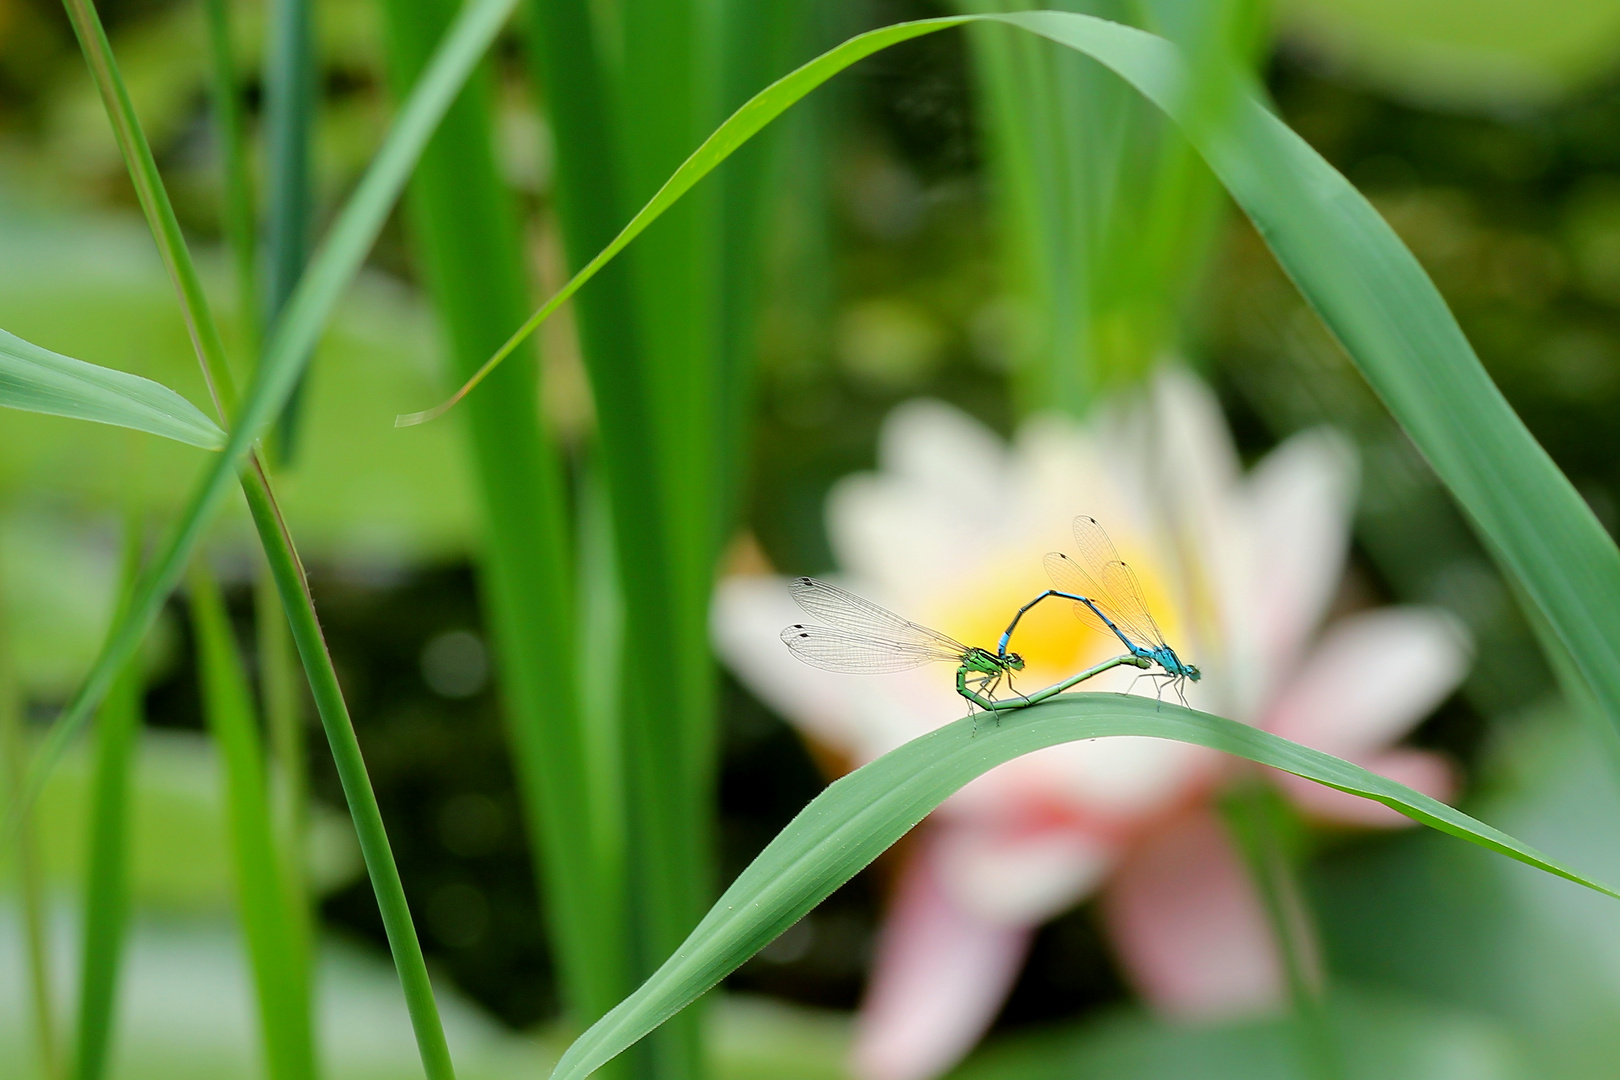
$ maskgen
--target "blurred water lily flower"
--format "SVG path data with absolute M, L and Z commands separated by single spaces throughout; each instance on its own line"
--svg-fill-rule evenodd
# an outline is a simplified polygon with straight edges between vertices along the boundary
M 1069 521 L 1080 512 L 1098 517 L 1135 570 L 1167 639 L 1206 675 L 1186 692 L 1193 706 L 1262 727 L 1444 798 L 1452 780 L 1441 757 L 1393 745 L 1454 689 L 1468 666 L 1468 647 L 1455 623 L 1437 611 L 1402 606 L 1358 613 L 1319 627 L 1342 578 L 1355 491 L 1355 460 L 1342 438 L 1325 429 L 1296 435 L 1244 475 L 1214 396 L 1191 375 L 1170 369 L 1133 405 L 1101 410 L 1085 428 L 1053 417 L 1031 421 L 1010 448 L 972 419 L 943 404 L 917 401 L 898 408 L 882 430 L 878 472 L 845 478 L 828 497 L 827 524 L 844 586 L 969 644 L 992 645 L 1013 609 L 1046 586 L 1041 556 L 1073 547 Z M 906 843 L 859 1020 L 854 1066 L 864 1080 L 925 1080 L 946 1070 L 980 1038 L 1000 1009 L 1040 924 L 1094 893 L 1122 969 L 1147 1001 L 1171 1016 L 1209 1018 L 1265 1010 L 1282 1000 L 1284 980 L 1262 907 L 1211 800 L 1236 765 L 1220 754 L 1174 742 L 1132 737 L 1060 745 L 1002 765 L 952 796 Z M 949 671 L 932 667 L 878 678 L 829 674 L 797 662 L 777 639 L 782 626 L 802 619 L 780 577 L 738 575 L 723 581 L 715 601 L 713 631 L 720 654 L 750 687 L 813 740 L 859 765 L 964 713 Z M 1119 651 L 1056 602 L 1027 615 L 1013 644 L 1029 661 L 1018 686 L 1033 690 Z M 1407 820 L 1381 805 L 1272 773 L 1300 809 L 1314 819 L 1365 826 L 1399 826 Z M 1127 667 L 1100 677 L 1088 687 L 1153 694 L 1154 684 Z

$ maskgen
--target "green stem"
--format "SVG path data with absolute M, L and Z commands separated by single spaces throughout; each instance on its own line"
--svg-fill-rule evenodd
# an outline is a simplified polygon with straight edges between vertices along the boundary
M 118 979 L 129 916 L 129 853 L 130 775 L 136 740 L 141 722 L 141 666 L 138 652 L 126 665 L 110 691 L 99 715 L 91 813 L 77 1040 L 73 1064 L 74 1080 L 97 1080 L 106 1074 L 114 1021 Z M 136 578 L 139 556 L 139 528 L 132 513 L 126 544 L 123 584 L 126 595 Z
M 309 170 L 310 130 L 315 104 L 315 77 L 309 0 L 271 0 L 269 7 L 270 34 L 265 71 L 265 131 L 268 201 L 264 249 L 264 311 L 267 324 L 273 324 L 292 295 L 307 262 L 312 197 Z M 285 461 L 294 447 L 304 388 L 308 377 L 307 369 L 283 408 L 273 445 L 273 460 Z
M 300 938 L 307 944 L 310 938 L 309 892 L 303 867 L 308 817 L 308 784 L 307 751 L 297 667 L 289 626 L 267 564 L 261 567 L 255 581 L 255 619 L 261 695 L 273 766 L 273 803 L 277 818 L 279 842 L 291 891 L 299 902 L 303 926 Z
M 453 1080 L 454 1072 L 425 963 L 383 820 L 309 591 L 308 581 L 262 471 L 255 467 L 254 482 L 244 484 L 250 510 L 265 547 L 273 577 L 305 670 L 350 810 L 399 976 L 428 1080 Z
M 205 9 L 207 18 L 212 77 L 210 85 L 213 118 L 223 163 L 224 201 L 222 216 L 226 237 L 232 253 L 237 282 L 237 298 L 244 339 L 256 347 L 262 331 L 258 308 L 255 261 L 254 198 L 240 100 L 240 80 L 235 58 L 228 0 L 206 0 Z
M 1241 783 L 1220 803 L 1231 832 L 1239 842 L 1263 905 L 1284 971 L 1305 1073 L 1316 1080 L 1341 1080 L 1345 1075 L 1344 1061 L 1333 1032 L 1324 997 L 1324 979 L 1318 949 L 1292 859 L 1281 830 L 1286 813 L 1275 791 L 1255 777 Z
M 50 980 L 50 960 L 44 904 L 44 889 L 35 836 L 35 822 L 30 818 L 15 825 L 16 862 L 32 1002 L 36 1051 L 43 1080 L 59 1080 L 64 1074 L 57 1036 Z M 27 742 L 23 728 L 21 689 L 15 675 L 3 601 L 0 597 L 0 757 L 5 765 L 5 785 L 14 800 L 26 785 Z

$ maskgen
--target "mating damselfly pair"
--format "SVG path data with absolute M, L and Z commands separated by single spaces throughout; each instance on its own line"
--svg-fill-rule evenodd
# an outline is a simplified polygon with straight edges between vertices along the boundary
M 974 706 L 995 713 L 1035 704 L 1114 667 L 1160 668 L 1154 677 L 1170 681 L 1180 693 L 1181 684 L 1202 677 L 1198 667 L 1184 662 L 1164 639 L 1146 604 L 1139 582 L 1095 519 L 1081 514 L 1072 522 L 1080 560 L 1056 551 L 1046 555 L 1045 566 L 1056 588 L 1044 591 L 1016 610 L 994 651 L 965 645 L 946 635 L 910 621 L 829 583 L 805 576 L 794 580 L 789 589 L 803 611 L 827 625 L 795 624 L 784 629 L 780 637 L 801 661 L 831 671 L 855 674 L 880 674 L 904 671 L 932 662 L 957 663 L 956 690 Z M 1034 693 L 998 701 L 995 692 L 1026 666 L 1023 658 L 1008 648 L 1019 621 L 1034 607 L 1050 598 L 1069 599 L 1082 622 L 1121 641 L 1127 652 Z

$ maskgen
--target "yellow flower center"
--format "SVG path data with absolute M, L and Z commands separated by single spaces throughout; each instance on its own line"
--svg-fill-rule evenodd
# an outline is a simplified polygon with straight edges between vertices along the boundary
M 1076 616 L 1073 602 L 1053 596 L 1023 615 L 1008 648 L 1024 657 L 1027 669 L 1018 679 L 1019 686 L 1036 689 L 1124 651 L 1116 638 L 1099 632 Z M 999 637 L 1019 607 L 1050 587 L 1038 560 L 1026 560 L 1023 570 L 1009 568 L 956 587 L 952 594 L 942 594 L 940 606 L 927 614 L 931 624 L 965 644 L 994 650 Z M 1175 644 L 1175 608 L 1159 574 L 1144 573 L 1140 563 L 1132 563 L 1149 608 L 1168 641 Z

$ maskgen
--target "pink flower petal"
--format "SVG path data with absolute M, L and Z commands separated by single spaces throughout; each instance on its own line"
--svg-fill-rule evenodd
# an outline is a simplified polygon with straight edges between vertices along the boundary
M 1323 786 L 1290 774 L 1276 773 L 1277 782 L 1303 811 L 1313 818 L 1332 823 L 1365 827 L 1401 827 L 1415 824 L 1412 820 L 1383 804 Z M 1419 750 L 1395 749 L 1358 763 L 1376 773 L 1443 801 L 1448 801 L 1455 791 L 1455 774 L 1449 763 L 1438 754 Z
M 1467 642 L 1453 619 L 1434 609 L 1385 608 L 1339 620 L 1267 713 L 1262 726 L 1275 733 L 1327 753 L 1354 760 L 1385 747 L 1405 734 L 1451 693 L 1465 674 L 1469 661 Z
M 973 915 L 954 903 L 942 886 L 926 839 L 906 862 L 882 929 L 871 979 L 857 1019 L 851 1062 L 853 1074 L 863 1080 L 928 1080 L 945 1072 L 973 1047 L 994 1020 L 1026 956 L 1033 932 L 1032 926 L 991 921 Z
M 1015 925 L 1037 925 L 1073 906 L 1098 885 L 1114 860 L 1116 845 L 1074 823 L 1029 821 L 1026 825 L 990 823 L 940 824 L 932 846 L 933 862 L 942 887 L 956 906 L 980 918 Z
M 1147 838 L 1131 853 L 1104 894 L 1102 915 L 1127 977 L 1150 1004 L 1172 1017 L 1199 1020 L 1226 1018 L 1271 1010 L 1283 999 L 1285 983 L 1269 925 L 1241 858 L 1218 820 L 1205 808 L 1180 817 Z
M 1339 585 L 1349 537 L 1356 482 L 1356 464 L 1353 450 L 1342 436 L 1327 428 L 1296 434 L 1263 459 L 1247 480 L 1260 573 L 1256 574 L 1256 603 L 1264 661 L 1271 672 L 1279 672 L 1297 662 Z

